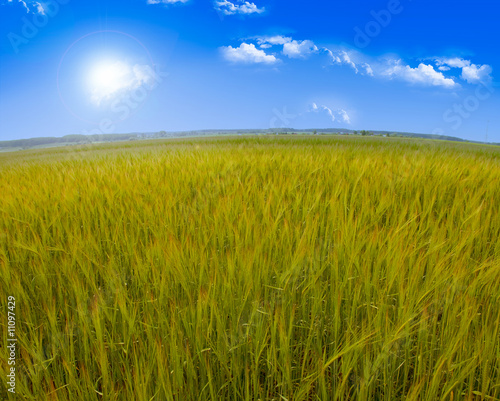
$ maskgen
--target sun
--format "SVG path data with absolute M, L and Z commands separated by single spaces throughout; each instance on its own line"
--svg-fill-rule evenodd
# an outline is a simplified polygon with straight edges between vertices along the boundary
M 130 86 L 131 82 L 132 68 L 127 63 L 120 61 L 104 61 L 95 64 L 89 71 L 89 88 L 94 102 L 99 104 L 104 100 L 112 97 L 122 90 Z
M 120 62 L 116 62 L 114 63 L 106 63 L 95 66 L 91 73 L 91 80 L 95 87 L 108 87 L 119 86 L 121 79 L 126 71 L 126 65 Z

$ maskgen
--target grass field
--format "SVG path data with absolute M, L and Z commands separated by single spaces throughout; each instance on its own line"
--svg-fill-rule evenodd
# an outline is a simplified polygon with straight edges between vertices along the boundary
M 0 154 L 0 293 L 2 336 L 1 389 L 10 399 L 49 400 L 420 400 L 500 400 L 500 148 L 434 141 L 382 138 L 302 137 L 217 138 L 123 143 Z M 17 344 L 16 395 L 6 393 L 7 297 L 14 296 Z

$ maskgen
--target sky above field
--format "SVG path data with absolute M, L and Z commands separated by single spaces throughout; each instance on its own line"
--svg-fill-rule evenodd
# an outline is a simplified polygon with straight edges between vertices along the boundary
M 0 0 L 0 140 L 61 135 L 250 128 L 339 128 L 398 131 L 448 135 L 474 140 L 500 142 L 500 53 L 497 48 L 500 37 L 500 4 L 493 0 L 456 1 L 404 0 L 317 1 L 263 0 L 248 1 L 226 0 Z

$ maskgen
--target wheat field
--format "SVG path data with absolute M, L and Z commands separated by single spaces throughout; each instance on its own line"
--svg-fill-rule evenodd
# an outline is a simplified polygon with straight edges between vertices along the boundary
M 500 148 L 491 146 L 393 138 L 244 136 L 102 144 L 0 154 L 0 296 L 3 351 L 7 343 L 7 297 L 16 299 L 17 370 L 16 399 L 45 400 L 388 400 L 500 400 Z M 0 389 L 4 395 L 9 366 L 2 354 Z

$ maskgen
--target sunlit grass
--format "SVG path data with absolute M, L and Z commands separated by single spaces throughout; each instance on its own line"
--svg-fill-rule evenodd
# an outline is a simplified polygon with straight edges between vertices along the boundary
M 16 391 L 21 398 L 39 400 L 500 400 L 500 153 L 499 148 L 439 142 L 368 138 L 242 138 L 142 142 L 0 154 L 0 302 L 5 312 L 8 295 L 16 297 L 20 355 Z M 1 363 L 0 374 L 6 377 L 8 365 Z M 6 317 L 1 322 L 6 334 Z

